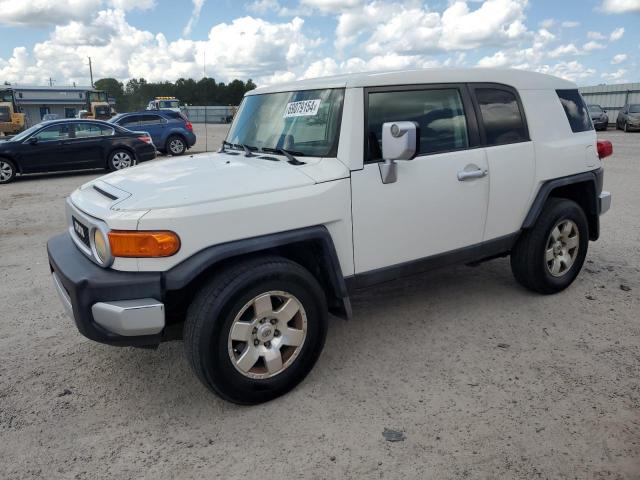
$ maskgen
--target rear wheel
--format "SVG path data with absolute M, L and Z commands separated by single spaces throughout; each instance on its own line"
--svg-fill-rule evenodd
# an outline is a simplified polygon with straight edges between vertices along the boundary
M 256 404 L 270 400 L 294 388 L 312 369 L 323 348 L 327 329 L 327 307 L 324 293 L 314 276 L 300 265 L 280 257 L 267 257 L 248 260 L 225 269 L 203 286 L 189 308 L 185 322 L 184 341 L 186 356 L 199 379 L 214 392 L 227 400 L 242 404 Z
M 135 159 L 132 153 L 126 150 L 119 149 L 112 152 L 109 157 L 108 165 L 108 169 L 112 171 L 120 170 L 135 165 Z
M 167 152 L 173 156 L 179 156 L 184 154 L 187 148 L 186 143 L 182 137 L 176 135 L 172 135 L 167 139 L 166 148 Z
M 9 159 L 0 158 L 0 184 L 8 183 L 14 180 L 16 173 L 16 168 L 14 164 Z
M 511 267 L 516 280 L 524 286 L 534 291 L 545 294 L 556 293 L 568 287 L 575 279 L 582 267 L 586 256 L 588 245 L 588 225 L 586 217 L 580 206 L 571 200 L 556 198 L 550 198 L 533 228 L 523 232 L 511 253 Z

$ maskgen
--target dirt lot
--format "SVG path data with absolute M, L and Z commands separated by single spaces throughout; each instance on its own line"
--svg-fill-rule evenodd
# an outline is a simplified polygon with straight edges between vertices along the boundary
M 238 407 L 214 397 L 197 381 L 184 360 L 181 341 L 162 344 L 156 351 L 103 346 L 84 339 L 64 314 L 51 284 L 45 250 L 46 239 L 64 229 L 63 198 L 76 186 L 94 177 L 96 173 L 22 178 L 0 190 L 0 478 L 117 478 L 431 478 L 640 479 L 640 135 L 610 131 L 600 135 L 614 142 L 615 156 L 606 160 L 605 188 L 613 193 L 613 209 L 603 218 L 601 240 L 591 244 L 586 267 L 572 287 L 559 295 L 544 297 L 523 290 L 512 279 L 507 258 L 477 266 L 445 269 L 386 284 L 352 297 L 355 317 L 351 323 L 332 318 L 325 351 L 311 375 L 292 394 L 258 407 Z M 382 438 L 384 428 L 404 431 L 405 441 L 391 443 Z M 218 147 L 223 129 L 214 127 L 209 139 Z

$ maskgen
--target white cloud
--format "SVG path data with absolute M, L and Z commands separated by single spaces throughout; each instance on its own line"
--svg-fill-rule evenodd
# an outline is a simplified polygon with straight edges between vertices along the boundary
M 627 60 L 628 57 L 627 54 L 615 54 L 611 61 L 612 64 L 619 64 Z
M 148 10 L 154 8 L 156 4 L 156 0 L 134 0 L 136 1 L 128 0 L 107 0 L 107 6 L 113 8 L 125 11 L 137 9 L 138 10 Z
M 611 82 L 623 83 L 627 82 L 625 75 L 627 74 L 627 70 L 623 69 L 618 69 L 617 71 L 609 73 L 604 73 L 600 76 L 604 79 Z
M 191 34 L 193 26 L 198 22 L 202 8 L 206 0 L 193 0 L 193 8 L 191 16 L 183 30 L 183 36 L 188 36 Z
M 560 62 L 554 65 L 542 65 L 535 68 L 535 70 L 539 72 L 557 76 L 574 82 L 591 77 L 596 73 L 595 69 L 586 67 L 576 60 L 568 62 Z
M 606 46 L 602 44 L 592 40 L 584 44 L 582 48 L 585 52 L 589 52 L 606 48 Z
M 580 54 L 579 49 L 573 44 L 562 45 L 550 51 L 547 55 L 551 58 L 556 58 L 568 55 L 576 55 Z
M 609 40 L 612 42 L 616 41 L 622 38 L 625 32 L 624 26 L 616 29 L 610 34 Z
M 575 28 L 579 26 L 580 26 L 580 22 L 576 21 L 563 21 L 561 25 L 564 28 Z
M 83 19 L 88 19 L 101 5 L 101 0 L 67 0 L 63 2 L 42 0 L 37 1 L 17 0 L 0 0 L 0 24 L 15 26 L 36 26 L 59 25 L 71 21 Z
M 640 12 L 640 0 L 604 0 L 601 7 L 605 12 L 614 14 L 636 12 Z
M 314 8 L 325 13 L 336 13 L 359 6 L 363 3 L 363 0 L 300 0 L 301 6 L 305 7 Z
M 600 32 L 596 31 L 595 31 L 590 31 L 587 33 L 587 37 L 592 40 L 603 40 L 607 38 Z
M 545 19 L 539 23 L 539 26 L 543 28 L 548 29 L 552 28 L 555 24 L 555 20 L 552 18 L 547 18 L 549 19 Z

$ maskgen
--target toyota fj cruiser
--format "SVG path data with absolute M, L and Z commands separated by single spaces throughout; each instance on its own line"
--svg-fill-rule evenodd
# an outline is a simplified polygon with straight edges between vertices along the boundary
M 49 262 L 56 290 L 80 332 L 90 339 L 111 345 L 154 346 L 177 335 L 183 338 L 187 358 L 197 376 L 209 388 L 229 401 L 250 404 L 269 400 L 293 388 L 309 373 L 324 346 L 328 312 L 347 318 L 351 316 L 349 293 L 352 289 L 453 263 L 474 263 L 510 254 L 512 272 L 521 285 L 546 295 L 569 287 L 583 266 L 589 242 L 599 239 L 599 216 L 610 208 L 610 193 L 602 191 L 603 173 L 601 159 L 613 152 L 609 142 L 598 142 L 586 104 L 573 83 L 546 75 L 514 70 L 448 69 L 348 75 L 308 80 L 248 91 L 220 151 L 138 166 L 104 176 L 79 187 L 67 200 L 68 231 L 48 241 Z

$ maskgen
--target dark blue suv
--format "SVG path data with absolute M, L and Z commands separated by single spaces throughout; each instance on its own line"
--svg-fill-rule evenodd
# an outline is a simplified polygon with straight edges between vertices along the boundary
M 177 156 L 183 154 L 196 143 L 196 136 L 193 131 L 193 127 L 187 118 L 180 113 L 168 110 L 160 110 L 156 111 L 146 111 L 118 114 L 108 121 L 133 131 L 143 131 L 149 133 L 157 150 L 163 153 Z

